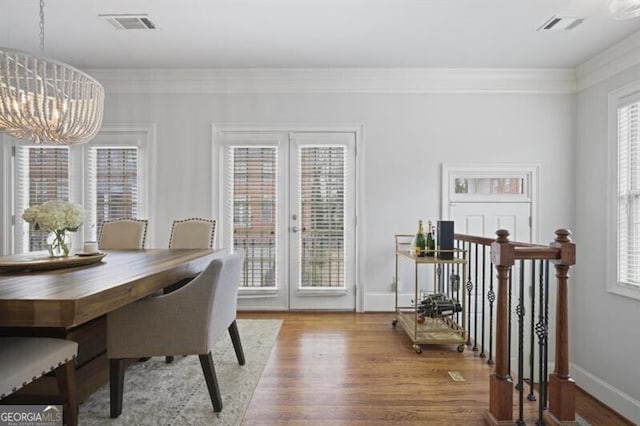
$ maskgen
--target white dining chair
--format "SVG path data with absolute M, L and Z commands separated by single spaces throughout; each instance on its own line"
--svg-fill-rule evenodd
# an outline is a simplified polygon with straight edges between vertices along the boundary
M 216 221 L 211 219 L 193 218 L 187 219 L 173 220 L 170 236 L 169 249 L 175 249 L 212 248 L 214 243 Z
M 124 218 L 119 219 L 104 220 L 100 227 L 98 239 L 98 246 L 100 250 L 122 250 L 143 249 L 146 242 L 146 236 L 148 223 L 148 219 Z

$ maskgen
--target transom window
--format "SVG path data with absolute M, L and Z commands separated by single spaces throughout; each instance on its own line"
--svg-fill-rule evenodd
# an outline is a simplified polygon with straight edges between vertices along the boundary
M 457 177 L 455 180 L 455 194 L 515 194 L 519 195 L 524 194 L 525 184 L 525 179 L 521 177 L 502 177 L 498 178 L 482 177 L 469 178 Z

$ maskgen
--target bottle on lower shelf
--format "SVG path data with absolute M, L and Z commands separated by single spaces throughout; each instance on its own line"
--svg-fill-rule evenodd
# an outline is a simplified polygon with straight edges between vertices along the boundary
M 420 306 L 418 306 L 418 316 L 435 318 L 447 316 L 451 316 L 456 313 L 462 312 L 462 305 L 455 299 L 447 298 L 445 294 L 437 293 L 436 294 L 430 295 L 420 301 Z

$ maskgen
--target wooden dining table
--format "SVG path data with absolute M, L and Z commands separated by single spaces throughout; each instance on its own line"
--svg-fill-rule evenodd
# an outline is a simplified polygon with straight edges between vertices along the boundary
M 53 336 L 77 341 L 79 345 L 76 374 L 78 396 L 80 402 L 108 380 L 108 361 L 106 357 L 106 315 L 112 311 L 158 292 L 175 283 L 196 276 L 216 257 L 221 254 L 221 250 L 207 249 L 146 249 L 140 250 L 105 251 L 105 256 L 92 263 L 75 266 L 71 258 L 69 267 L 61 268 L 57 265 L 50 265 L 58 269 L 49 269 L 36 261 L 30 268 L 24 256 L 30 256 L 29 262 L 39 257 L 38 253 L 0 257 L 0 336 Z M 25 387 L 23 392 L 16 395 L 16 402 L 20 402 L 21 393 L 27 401 L 30 394 L 56 394 L 56 381 L 45 379 Z

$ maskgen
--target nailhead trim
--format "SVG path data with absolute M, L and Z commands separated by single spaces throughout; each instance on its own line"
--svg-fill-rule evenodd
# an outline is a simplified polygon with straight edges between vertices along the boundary
M 11 393 L 15 393 L 15 392 L 23 387 L 27 386 L 30 383 L 47 374 L 47 372 L 43 370 L 41 376 L 33 376 L 30 382 L 23 382 L 22 386 L 18 387 L 15 387 L 11 389 Z M 74 354 L 71 358 L 72 359 L 67 358 L 66 357 L 64 362 L 59 362 L 58 367 L 52 366 L 50 368 L 49 372 L 51 372 L 70 361 L 76 359 L 77 355 Z M 10 394 L 0 394 L 0 399 L 2 399 L 9 395 Z

